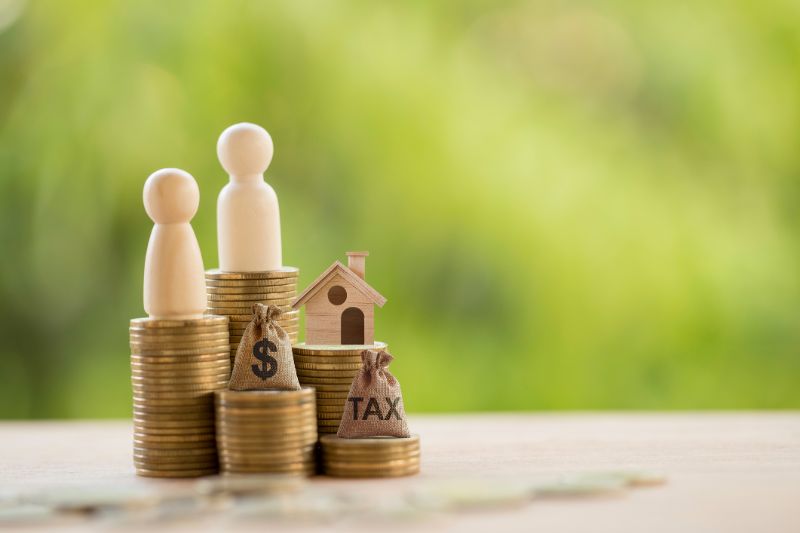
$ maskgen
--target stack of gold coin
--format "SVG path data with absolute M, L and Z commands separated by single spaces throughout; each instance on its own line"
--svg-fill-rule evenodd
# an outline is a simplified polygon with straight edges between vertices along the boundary
M 130 335 L 134 429 L 134 462 L 138 475 L 154 477 L 192 477 L 213 474 L 218 471 L 214 418 L 214 391 L 227 388 L 230 373 L 228 318 L 217 316 L 208 316 L 203 318 L 183 320 L 134 319 L 130 323 Z
M 418 435 L 413 435 L 407 438 L 381 437 L 345 439 L 332 435 L 323 435 L 320 440 L 322 450 L 323 470 L 325 474 L 337 477 L 397 477 L 418 474 L 420 467 L 420 440 Z
M 296 342 L 299 329 L 299 312 L 292 310 L 291 304 L 296 295 L 299 269 L 293 267 L 283 267 L 279 269 L 260 272 L 224 272 L 216 269 L 205 272 L 208 297 L 208 312 L 217 315 L 227 316 L 229 320 L 230 334 L 230 356 L 233 361 L 237 348 L 246 327 L 252 319 L 252 306 L 256 303 L 278 306 L 283 313 L 277 322 L 288 334 L 293 344 Z
M 304 343 L 293 346 L 294 361 L 297 375 L 301 385 L 315 388 L 317 400 L 318 433 L 323 434 L 337 433 L 349 391 L 353 380 L 361 367 L 361 352 L 366 349 L 375 350 L 385 350 L 389 347 L 385 343 L 377 342 L 373 345 L 308 345 Z
M 216 393 L 216 410 L 217 438 L 220 466 L 224 473 L 275 473 L 312 475 L 315 471 L 314 450 L 317 438 L 314 389 L 304 388 L 296 391 L 220 391 Z

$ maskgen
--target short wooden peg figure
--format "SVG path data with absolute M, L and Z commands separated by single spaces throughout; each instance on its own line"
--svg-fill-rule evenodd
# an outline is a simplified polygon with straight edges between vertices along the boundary
M 207 302 L 204 268 L 200 248 L 190 222 L 199 207 L 199 188 L 193 177 L 182 169 L 166 168 L 149 175 L 143 190 L 143 199 L 146 212 L 155 224 L 150 237 L 145 260 L 144 283 L 144 308 L 152 319 L 181 319 L 202 318 Z
M 229 183 L 224 186 L 218 197 L 217 209 L 219 268 L 225 272 L 260 272 L 278 269 L 282 266 L 281 239 L 279 207 L 276 192 L 264 180 L 263 174 L 268 168 L 273 156 L 273 144 L 270 135 L 262 127 L 248 123 L 240 123 L 229 127 L 220 136 L 217 147 L 219 161 L 230 177 Z

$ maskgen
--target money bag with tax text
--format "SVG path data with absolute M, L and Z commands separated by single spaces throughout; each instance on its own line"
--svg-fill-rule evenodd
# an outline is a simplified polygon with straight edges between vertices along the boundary
M 394 357 L 385 351 L 364 350 L 361 354 L 362 366 L 352 383 L 343 415 L 337 434 L 341 438 L 378 437 L 410 437 L 406 419 L 399 381 L 388 371 L 388 366 Z
M 301 388 L 296 372 L 292 351 L 290 338 L 277 322 L 282 310 L 275 306 L 256 303 L 252 308 L 253 318 L 246 328 L 237 350 L 229 385 L 230 390 L 264 390 L 268 389 L 297 390 Z

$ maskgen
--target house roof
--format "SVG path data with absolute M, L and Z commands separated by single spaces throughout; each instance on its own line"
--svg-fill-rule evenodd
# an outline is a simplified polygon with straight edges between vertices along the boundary
M 345 278 L 349 283 L 362 292 L 378 307 L 382 307 L 386 302 L 386 298 L 379 293 L 364 280 L 343 264 L 337 260 L 329 267 L 295 299 L 292 305 L 292 309 L 297 309 L 303 305 L 315 295 L 329 279 L 338 274 Z

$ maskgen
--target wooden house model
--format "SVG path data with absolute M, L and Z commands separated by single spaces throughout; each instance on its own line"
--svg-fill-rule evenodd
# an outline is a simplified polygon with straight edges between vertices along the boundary
M 382 307 L 388 301 L 365 281 L 365 259 L 369 252 L 348 252 L 348 267 L 337 260 L 327 269 L 294 300 L 292 307 L 296 310 L 305 305 L 306 327 L 305 344 L 322 345 L 369 345 L 374 343 L 374 306 Z

